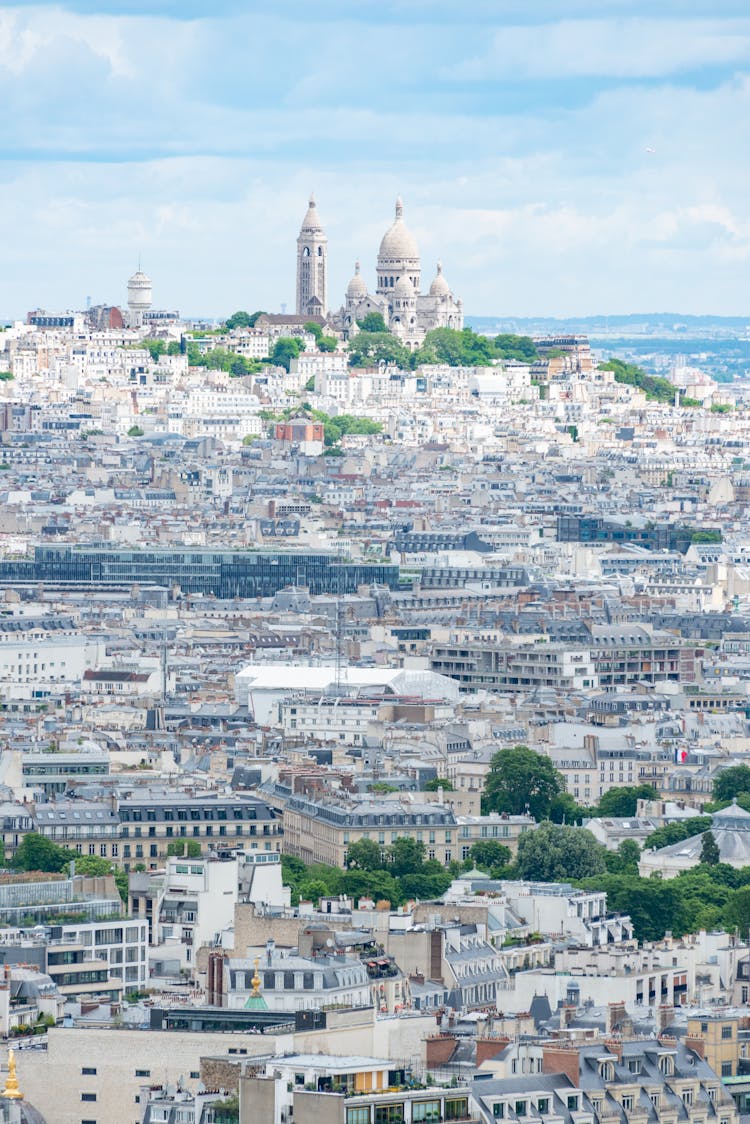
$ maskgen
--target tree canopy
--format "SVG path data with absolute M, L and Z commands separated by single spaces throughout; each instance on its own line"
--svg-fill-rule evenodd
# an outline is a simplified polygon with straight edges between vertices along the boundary
M 436 777 L 431 779 L 424 784 L 424 791 L 436 791 L 441 788 L 445 791 L 454 791 L 454 787 L 451 781 L 446 778 Z
M 500 334 L 495 336 L 493 342 L 496 358 L 511 360 L 530 363 L 538 358 L 538 351 L 532 338 L 513 334 Z
M 425 365 L 446 364 L 452 366 L 490 366 L 496 357 L 492 341 L 487 337 L 479 335 L 469 328 L 458 330 L 447 328 L 436 328 L 427 332 L 422 344 L 415 354 L 415 365 Z
M 715 801 L 720 802 L 725 801 L 730 802 L 741 793 L 750 793 L 750 766 L 743 764 L 721 770 L 713 780 L 713 796 Z
M 338 343 L 337 337 L 325 335 L 321 326 L 316 321 L 311 321 L 304 324 L 304 329 L 314 336 L 319 351 L 326 352 L 331 352 L 337 349 Z
M 361 331 L 369 333 L 381 333 L 388 332 L 388 328 L 382 315 L 378 312 L 370 312 L 365 315 L 362 320 L 356 321 Z
M 523 832 L 519 838 L 516 865 L 517 877 L 524 879 L 549 882 L 588 878 L 606 870 L 606 850 L 587 829 L 578 827 L 544 822 L 535 830 Z
M 707 830 L 702 837 L 702 845 L 700 859 L 700 864 L 711 865 L 717 865 L 720 861 L 720 853 L 718 845 L 714 836 L 711 830 Z
M 411 362 L 411 355 L 408 348 L 388 331 L 372 331 L 362 330 L 349 342 L 349 365 L 353 367 L 364 367 L 377 366 L 381 363 L 395 366 L 401 369 L 409 369 Z
M 263 311 L 257 311 L 251 314 L 246 311 L 240 310 L 228 317 L 224 325 L 225 329 L 230 331 L 237 328 L 253 328 L 259 317 L 265 314 Z
M 304 341 L 298 337 L 279 337 L 275 342 L 269 358 L 272 365 L 283 367 L 288 372 L 290 369 L 291 361 L 299 357 L 304 348 Z
M 651 833 L 644 842 L 644 849 L 654 850 L 669 846 L 710 830 L 712 821 L 710 816 L 697 816 L 667 824 Z
M 651 785 L 644 784 L 637 786 L 625 786 L 612 788 L 601 795 L 595 814 L 604 817 L 632 817 L 636 815 L 637 809 L 637 803 L 639 799 L 658 799 L 658 793 Z
M 636 387 L 644 391 L 646 399 L 671 404 L 675 401 L 676 386 L 664 378 L 649 375 L 638 366 L 616 358 L 612 358 L 605 363 L 600 365 L 600 369 L 613 371 L 616 382 Z
M 549 758 L 523 745 L 502 749 L 493 756 L 485 783 L 482 801 L 484 811 L 506 812 L 510 814 L 522 814 L 527 811 L 538 821 L 548 817 L 553 799 L 564 792 L 564 780 Z

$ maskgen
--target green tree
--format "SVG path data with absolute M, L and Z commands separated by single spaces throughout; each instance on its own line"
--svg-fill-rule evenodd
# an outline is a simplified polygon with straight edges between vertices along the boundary
M 644 849 L 655 850 L 671 845 L 705 832 L 711 828 L 711 816 L 698 816 L 668 824 L 656 830 L 647 837 L 644 844 Z
M 297 337 L 280 337 L 275 342 L 269 358 L 272 365 L 283 367 L 288 372 L 290 369 L 291 361 L 299 357 L 304 348 L 304 341 Z
M 138 437 L 143 436 L 144 430 L 140 426 L 136 424 L 129 428 L 126 434 L 130 437 Z
M 372 897 L 376 901 L 386 900 L 396 907 L 404 902 L 404 894 L 400 881 L 387 871 L 383 870 L 369 872 L 356 870 L 351 870 L 344 873 L 342 881 L 342 891 L 356 900 L 364 896 Z
M 167 845 L 166 854 L 169 857 L 182 857 L 185 853 L 185 840 L 183 839 L 171 840 Z
M 257 311 L 251 314 L 246 311 L 241 311 L 236 312 L 226 320 L 224 325 L 225 329 L 230 331 L 236 328 L 253 328 L 260 317 L 266 314 L 262 311 Z
M 637 803 L 639 799 L 658 799 L 658 793 L 651 785 L 643 784 L 639 786 L 627 786 L 615 787 L 602 794 L 595 814 L 601 817 L 630 818 L 635 816 L 637 811 Z
M 479 840 L 470 848 L 466 862 L 470 865 L 485 871 L 490 871 L 494 868 L 508 866 L 512 860 L 512 853 L 508 847 L 494 840 Z
M 438 872 L 430 873 L 415 872 L 400 877 L 401 890 L 406 899 L 433 900 L 442 896 L 451 884 L 452 876 L 449 871 L 442 869 Z
M 616 851 L 607 852 L 605 861 L 608 872 L 620 874 L 629 873 L 637 877 L 640 854 L 640 847 L 635 840 L 627 839 L 622 841 Z
M 353 367 L 365 367 L 376 366 L 382 363 L 387 366 L 392 365 L 404 370 L 410 369 L 411 363 L 411 354 L 408 348 L 389 332 L 371 332 L 363 330 L 356 334 L 348 345 L 350 354 L 349 365 Z
M 142 341 L 140 346 L 146 348 L 149 352 L 153 361 L 156 362 L 160 357 L 166 353 L 167 347 L 165 340 L 148 338 Z
M 633 923 L 635 937 L 640 940 L 661 940 L 668 929 L 676 936 L 684 934 L 686 917 L 683 894 L 677 884 L 679 879 L 665 880 L 657 878 L 646 879 L 635 877 L 631 873 L 601 875 L 595 878 L 585 880 L 583 884 L 586 889 L 604 891 L 607 895 L 607 905 L 609 910 L 629 915 Z
M 551 799 L 547 818 L 556 823 L 579 824 L 591 814 L 589 810 L 579 805 L 571 794 L 566 791 L 558 794 Z
M 387 333 L 388 329 L 383 317 L 379 312 L 370 312 L 361 320 L 357 321 L 358 326 L 362 332 L 373 333 Z
M 417 365 L 446 364 L 452 366 L 490 366 L 495 356 L 494 344 L 489 338 L 478 335 L 469 328 L 458 330 L 447 328 L 437 328 L 428 331 L 422 344 L 416 354 L 415 361 Z
M 388 868 L 394 875 L 399 876 L 410 874 L 420 873 L 425 859 L 425 845 L 410 838 L 400 838 L 387 848 L 386 857 Z
M 366 871 L 374 871 L 382 868 L 383 864 L 380 847 L 372 839 L 361 839 L 350 844 L 347 850 L 346 865 L 348 869 L 356 869 Z
M 633 386 L 644 391 L 647 399 L 669 404 L 673 404 L 676 391 L 675 385 L 665 379 L 649 375 L 637 366 L 612 357 L 608 362 L 600 365 L 600 369 L 614 372 L 615 381 L 624 384 Z
M 742 939 L 750 938 L 750 886 L 745 886 L 732 893 L 724 910 L 724 922 L 727 929 L 737 929 Z
M 538 352 L 533 340 L 529 337 L 510 334 L 498 334 L 493 341 L 496 356 L 504 360 L 512 360 L 529 363 L 538 358 Z
M 424 791 L 434 792 L 441 788 L 445 791 L 454 791 L 454 787 L 451 781 L 446 778 L 435 777 L 427 781 L 424 786 Z
M 535 881 L 552 882 L 588 878 L 604 871 L 606 863 L 606 850 L 587 829 L 544 822 L 537 829 L 523 832 L 519 838 L 516 867 L 519 878 Z
M 0 381 L 12 381 L 14 378 L 12 371 L 4 370 L 0 372 Z
M 718 864 L 720 861 L 720 853 L 719 848 L 712 831 L 708 830 L 702 835 L 702 844 L 700 858 L 700 863 L 711 866 Z
M 550 759 L 523 745 L 501 750 L 493 756 L 485 783 L 482 803 L 484 812 L 496 811 L 522 815 L 527 809 L 537 820 L 547 818 L 553 798 L 564 791 L 564 781 Z
M 30 832 L 25 835 L 16 850 L 10 864 L 12 869 L 20 871 L 37 871 L 58 873 L 64 870 L 73 857 L 78 858 L 77 854 L 59 846 L 44 836 L 34 832 Z
M 187 840 L 186 855 L 189 858 L 198 858 L 202 855 L 200 841 L 191 839 Z
M 713 795 L 715 802 L 731 801 L 741 793 L 750 793 L 750 766 L 743 764 L 721 770 L 713 780 Z

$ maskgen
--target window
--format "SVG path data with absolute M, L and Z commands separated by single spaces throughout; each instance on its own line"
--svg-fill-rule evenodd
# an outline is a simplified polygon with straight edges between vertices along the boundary
M 515 1114 L 519 1117 L 525 1117 L 527 1114 L 527 1101 L 516 1101 L 514 1106 Z
M 150 1077 L 151 1073 L 150 1069 L 135 1069 L 135 1077 Z
M 682 1098 L 684 1106 L 688 1107 L 692 1106 L 693 1100 L 693 1089 L 685 1089 L 682 1093 Z
M 632 1110 L 633 1106 L 633 1096 L 629 1094 L 624 1094 L 622 1100 L 622 1106 L 624 1110 L 628 1111 Z
M 723 1040 L 728 1040 L 732 1038 L 733 1028 L 731 1024 L 729 1025 L 723 1025 L 722 1027 L 721 1036 Z
M 505 1107 L 503 1102 L 496 1102 L 493 1106 L 493 1114 L 495 1118 L 502 1119 L 504 1116 L 504 1111 Z
M 660 1095 L 657 1091 L 657 1093 L 652 1093 L 649 1095 L 651 1104 L 658 1114 L 658 1112 L 660 1105 Z
M 88 1067 L 84 1066 L 81 1070 L 81 1075 L 96 1075 L 97 1071 L 96 1067 Z
M 370 1124 L 370 1106 L 364 1106 L 366 1107 L 348 1108 L 346 1115 L 346 1124 Z M 304 1080 L 300 1084 L 304 1084 Z
M 568 1111 L 573 1112 L 578 1112 L 578 1098 L 575 1094 L 567 1097 L 567 1107 Z
M 96 1102 L 97 1098 L 97 1094 L 92 1092 L 85 1092 L 81 1094 L 81 1102 Z
M 446 1121 L 459 1120 L 468 1117 L 468 1098 L 462 1098 L 446 1100 L 444 1107 L 444 1117 Z
M 404 1107 L 403 1103 L 394 1103 L 396 1104 L 378 1105 L 375 1106 L 375 1124 L 403 1124 L 404 1116 Z
M 727 1077 L 731 1077 L 733 1073 L 733 1066 L 732 1061 L 726 1061 L 721 1063 L 721 1074 L 722 1078 Z
M 431 1101 L 415 1102 L 412 1107 L 412 1120 L 415 1122 L 436 1122 L 440 1120 L 440 1100 Z
M 549 1112 L 549 1098 L 540 1098 L 537 1105 L 537 1110 L 539 1114 L 543 1115 Z

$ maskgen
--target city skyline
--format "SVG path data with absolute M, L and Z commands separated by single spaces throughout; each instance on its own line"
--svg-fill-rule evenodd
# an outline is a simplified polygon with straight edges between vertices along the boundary
M 0 317 L 20 317 L 37 305 L 56 310 L 97 302 L 124 303 L 126 281 L 141 254 L 157 304 L 207 316 L 224 316 L 238 307 L 290 308 L 294 305 L 295 239 L 312 189 L 329 237 L 330 293 L 343 292 L 357 258 L 370 262 L 400 192 L 428 275 L 439 257 L 468 315 L 553 316 L 660 311 L 742 315 L 750 250 L 750 213 L 744 189 L 750 93 L 750 23 L 738 2 L 695 3 L 687 20 L 677 4 L 608 3 L 592 19 L 590 3 L 537 5 L 533 24 L 520 3 L 475 4 L 469 27 L 448 3 L 363 4 L 343 15 L 342 5 L 255 4 L 250 14 L 241 3 L 198 4 L 81 2 L 10 7 L 0 14 L 0 88 L 8 108 L 4 172 L 0 185 L 6 270 L 0 283 Z

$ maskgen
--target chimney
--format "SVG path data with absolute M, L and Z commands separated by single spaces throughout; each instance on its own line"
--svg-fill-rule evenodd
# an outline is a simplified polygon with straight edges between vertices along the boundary
M 622 1064 L 622 1053 L 623 1055 L 622 1041 L 619 1039 L 606 1038 L 604 1043 L 610 1053 L 611 1053 L 617 1057 L 618 1064 Z
M 608 1004 L 606 1015 L 605 1034 L 610 1035 L 618 1030 L 626 1016 L 626 1007 L 624 1002 L 621 1001 Z
M 510 1042 L 510 1039 L 506 1036 L 496 1036 L 492 1037 L 478 1037 L 476 1041 L 476 1057 L 475 1064 L 477 1068 L 485 1061 L 495 1057 L 501 1053 Z
M 578 1047 L 554 1045 L 543 1046 L 542 1073 L 547 1074 L 565 1073 L 575 1087 L 579 1087 L 580 1075 L 580 1055 Z
M 661 1036 L 668 1026 L 673 1022 L 674 1016 L 674 1006 L 671 1004 L 661 1004 L 657 1010 L 656 1023 L 657 1037 Z
M 560 1009 L 560 1028 L 563 1029 L 567 1028 L 570 1024 L 575 1016 L 577 1008 L 574 1004 L 563 1004 Z
M 687 1035 L 685 1039 L 685 1047 L 697 1054 L 700 1058 L 705 1060 L 705 1039 L 698 1035 Z

